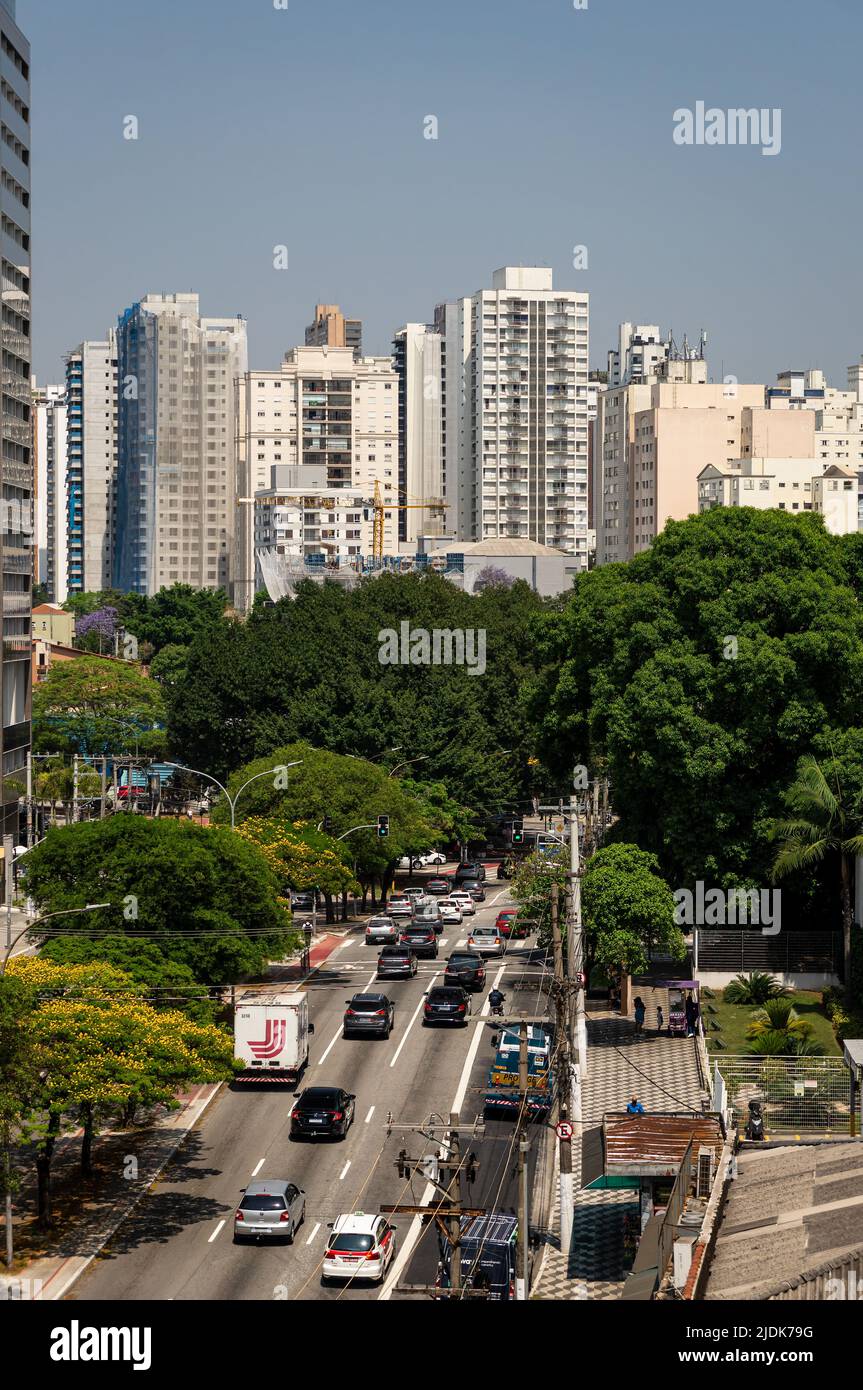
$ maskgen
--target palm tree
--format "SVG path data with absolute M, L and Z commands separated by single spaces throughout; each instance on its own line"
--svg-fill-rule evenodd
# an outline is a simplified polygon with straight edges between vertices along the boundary
M 785 986 L 781 985 L 775 976 L 765 972 L 755 971 L 747 975 L 739 974 L 724 988 L 723 999 L 725 1003 L 760 1005 L 773 998 L 780 997 L 789 992 Z
M 844 979 L 847 988 L 850 981 L 851 935 L 853 918 L 852 889 L 855 856 L 863 854 L 863 816 L 858 799 L 844 798 L 836 762 L 831 765 L 830 778 L 813 755 L 804 755 L 798 765 L 796 777 L 785 798 L 793 814 L 791 818 L 774 822 L 770 837 L 781 841 L 773 868 L 773 881 L 793 872 L 813 868 L 829 855 L 838 857 L 843 928 Z
M 762 1054 L 779 1055 L 820 1055 L 822 1048 L 811 1041 L 812 1025 L 797 1014 L 790 999 L 780 997 L 766 1000 L 762 1007 L 753 1012 L 745 1034 L 753 1044 L 752 1051 Z

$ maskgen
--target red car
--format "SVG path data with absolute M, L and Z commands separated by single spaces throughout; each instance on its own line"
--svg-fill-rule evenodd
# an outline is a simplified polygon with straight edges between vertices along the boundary
M 524 939 L 529 935 L 529 929 L 525 923 L 517 923 L 519 908 L 509 908 L 500 910 L 495 922 L 495 928 L 504 938 Z

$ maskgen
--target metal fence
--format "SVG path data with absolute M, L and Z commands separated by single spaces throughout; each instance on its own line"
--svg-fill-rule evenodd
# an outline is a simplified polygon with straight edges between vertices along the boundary
M 699 971 L 709 970 L 743 972 L 758 970 L 787 973 L 813 973 L 836 974 L 840 968 L 842 957 L 841 934 L 827 931 L 811 932 L 786 932 L 774 937 L 764 935 L 761 931 L 697 928 L 697 958 Z
M 720 1055 L 712 1058 L 727 1088 L 727 1104 L 732 1111 L 734 1125 L 742 1132 L 748 1120 L 748 1102 L 753 1100 L 762 1102 L 765 1133 L 799 1133 L 850 1134 L 859 1133 L 859 1101 L 857 1106 L 856 1127 L 852 1127 L 850 1071 L 841 1057 L 817 1057 Z

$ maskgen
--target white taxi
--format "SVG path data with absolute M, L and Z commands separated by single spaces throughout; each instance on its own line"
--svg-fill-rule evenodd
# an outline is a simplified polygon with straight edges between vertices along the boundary
M 376 1282 L 382 1282 L 395 1253 L 396 1242 L 395 1227 L 379 1214 L 368 1214 L 359 1211 L 339 1216 L 334 1223 L 328 1223 L 331 1231 L 322 1265 L 322 1284 L 331 1279 L 352 1279 Z

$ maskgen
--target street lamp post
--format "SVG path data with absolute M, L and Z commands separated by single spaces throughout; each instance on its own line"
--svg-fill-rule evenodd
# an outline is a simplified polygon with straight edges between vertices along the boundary
M 232 830 L 236 829 L 235 818 L 236 804 L 243 790 L 256 780 L 301 765 L 304 760 L 299 760 L 288 764 L 271 768 L 255 775 L 244 782 L 232 798 L 225 785 L 212 775 L 190 767 L 172 762 L 166 765 L 179 770 L 183 770 L 213 782 L 224 794 L 230 808 Z
M 14 947 L 27 933 L 35 931 L 46 921 L 58 916 L 77 915 L 111 907 L 112 903 L 103 903 L 99 904 L 90 904 L 78 909 L 66 909 L 47 914 L 30 923 L 12 938 L 7 918 L 7 938 L 5 954 L 0 965 L 0 978 L 4 977 L 9 958 Z
M 422 755 L 422 756 L 409 760 L 403 762 L 398 765 L 388 773 L 388 777 L 392 778 L 401 768 L 417 763 L 421 761 L 429 760 L 432 755 Z

